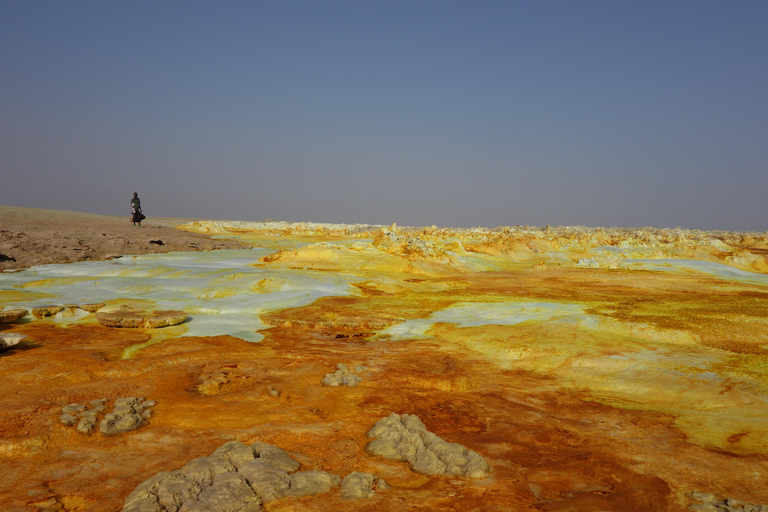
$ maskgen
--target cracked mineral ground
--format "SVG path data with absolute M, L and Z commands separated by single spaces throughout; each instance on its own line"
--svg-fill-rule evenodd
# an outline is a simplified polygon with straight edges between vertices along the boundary
M 42 265 L 0 272 L 0 510 L 7 511 L 403 511 L 407 510 L 568 511 L 761 510 L 768 497 L 768 234 L 644 228 L 527 227 L 452 229 L 386 226 L 195 221 L 178 226 L 183 236 L 216 237 L 218 250 L 161 253 L 116 256 L 94 250 L 92 261 Z

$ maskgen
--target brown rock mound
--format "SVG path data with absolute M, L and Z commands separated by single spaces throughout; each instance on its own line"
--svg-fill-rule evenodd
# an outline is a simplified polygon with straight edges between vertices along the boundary
M 185 312 L 173 310 L 159 311 L 140 311 L 128 309 L 108 312 L 100 312 L 96 313 L 97 320 L 104 326 L 120 328 L 140 328 L 144 329 L 153 328 L 158 328 L 180 324 L 189 317 Z
M 12 323 L 16 321 L 26 315 L 28 311 L 24 309 L 11 309 L 7 310 L 0 310 L 0 323 Z

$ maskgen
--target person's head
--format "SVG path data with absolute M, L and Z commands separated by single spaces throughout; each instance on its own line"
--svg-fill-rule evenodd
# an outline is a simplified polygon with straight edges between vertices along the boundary
M 133 193 L 134 198 L 138 198 L 138 193 L 136 192 Z

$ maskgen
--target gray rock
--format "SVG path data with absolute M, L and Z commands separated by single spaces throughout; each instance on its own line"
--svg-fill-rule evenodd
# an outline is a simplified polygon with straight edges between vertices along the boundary
M 364 380 L 359 376 L 355 374 L 351 373 L 344 375 L 343 381 L 346 386 L 355 388 L 360 381 Z
M 214 451 L 211 456 L 225 459 L 229 461 L 233 466 L 239 470 L 243 465 L 254 460 L 256 456 L 253 448 L 243 443 L 236 441 L 229 441 Z
M 235 467 L 227 461 L 217 457 L 209 456 L 195 459 L 177 471 L 178 473 L 198 483 L 203 487 L 211 485 L 215 476 L 223 473 L 236 471 Z
M 473 478 L 485 478 L 491 470 L 482 456 L 459 444 L 447 442 L 433 433 L 429 432 L 417 416 L 405 414 L 401 416 L 393 413 L 389 416 L 381 419 L 368 431 L 368 437 L 373 439 L 366 447 L 367 452 L 387 458 L 409 462 L 414 471 L 427 474 L 463 476 Z
M 16 345 L 28 336 L 22 334 L 16 333 L 9 333 L 0 333 L 0 349 L 8 348 Z
M 373 475 L 368 473 L 352 472 L 344 478 L 341 484 L 341 497 L 345 499 L 362 499 L 369 498 L 375 495 L 374 485 L 378 479 Z
M 165 509 L 158 503 L 158 492 L 165 483 L 178 477 L 178 472 L 161 472 L 142 483 L 126 498 L 123 510 L 123 512 L 165 512 Z
M 279 397 L 281 393 L 281 391 L 277 389 L 276 390 L 273 386 L 269 386 L 267 389 L 267 392 L 270 396 L 275 397 Z
M 249 445 L 236 441 L 230 441 L 215 450 L 211 456 L 199 457 L 176 471 L 159 473 L 141 484 L 126 499 L 123 512 L 261 512 L 263 504 L 285 496 L 302 496 L 326 491 L 340 483 L 341 478 L 319 471 L 310 471 L 291 476 L 286 470 L 295 471 L 300 465 L 279 448 L 259 442 Z
M 116 415 L 121 416 L 135 412 L 134 408 L 131 404 L 127 404 L 123 403 L 115 406 L 111 413 Z
M 100 425 L 99 430 L 102 433 L 109 436 L 121 434 L 139 428 L 146 420 L 139 415 L 134 413 L 123 415 L 117 415 L 113 413 L 110 413 L 105 416 Z
M 326 472 L 315 470 L 294 473 L 290 480 L 290 487 L 285 495 L 295 497 L 299 497 L 319 494 L 328 492 L 334 487 L 338 486 L 341 482 L 341 477 Z
M 728 498 L 721 500 L 712 494 L 704 493 L 693 491 L 687 495 L 695 501 L 700 502 L 689 505 L 689 510 L 697 512 L 768 512 L 768 505 L 760 504 L 750 504 L 743 501 L 732 498 Z
M 116 435 L 138 429 L 148 421 L 152 415 L 152 410 L 149 408 L 157 403 L 153 400 L 147 401 L 142 397 L 123 397 L 115 399 L 113 410 L 104 416 L 99 428 L 100 432 L 106 435 Z
M 239 469 L 238 473 L 246 479 L 255 493 L 259 496 L 263 503 L 267 503 L 285 496 L 290 486 L 290 475 L 285 471 L 274 466 L 259 458 L 242 466 Z
M 215 476 L 211 486 L 199 493 L 194 501 L 189 500 L 184 502 L 179 509 L 179 512 L 259 512 L 263 509 L 261 499 L 256 495 L 242 476 L 236 473 L 226 472 Z
M 87 408 L 83 405 L 75 403 L 69 405 L 62 408 L 62 413 L 68 414 L 79 413 L 85 410 Z
M 718 503 L 720 500 L 713 494 L 707 494 L 702 492 L 696 491 L 688 493 L 692 500 L 698 501 L 700 503 Z
M 291 458 L 287 453 L 278 447 L 260 442 L 254 442 L 249 446 L 254 450 L 254 454 L 262 460 L 275 467 L 289 473 L 293 472 L 299 469 L 300 463 Z
M 180 474 L 175 474 L 174 476 L 160 483 L 157 490 L 157 503 L 166 510 L 177 511 L 186 501 L 195 501 L 197 497 L 202 491 L 203 487 L 199 482 Z
M 321 382 L 322 385 L 330 387 L 346 386 L 351 387 L 356 387 L 358 383 L 363 380 L 361 377 L 353 373 L 349 372 L 348 367 L 340 362 L 337 366 L 337 370 L 333 373 L 325 374 L 325 375 Z
M 79 417 L 90 416 L 97 416 L 106 409 L 103 405 L 99 405 L 90 409 L 88 409 L 82 412 L 78 415 Z
M 92 407 L 95 407 L 103 405 L 103 403 L 107 400 L 105 399 L 97 399 L 89 401 L 89 405 Z
M 77 431 L 83 434 L 87 434 L 91 433 L 94 429 L 97 423 L 97 417 L 94 415 L 86 415 L 81 418 L 76 428 Z
M 65 425 L 70 426 L 74 425 L 78 421 L 76 417 L 74 415 L 68 414 L 63 414 L 60 418 L 61 423 Z

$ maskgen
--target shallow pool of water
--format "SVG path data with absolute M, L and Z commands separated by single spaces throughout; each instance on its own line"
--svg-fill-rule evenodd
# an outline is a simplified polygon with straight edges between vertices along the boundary
M 349 284 L 355 279 L 341 274 L 307 270 L 269 269 L 255 265 L 260 257 L 273 252 L 272 248 L 199 252 L 186 252 L 133 256 L 108 261 L 45 265 L 18 272 L 0 274 L 0 291 L 28 291 L 45 292 L 53 297 L 16 301 L 11 305 L 28 309 L 49 304 L 70 304 L 101 302 L 116 305 L 124 302 L 161 310 L 174 309 L 186 311 L 190 316 L 182 336 L 206 336 L 227 334 L 251 341 L 259 341 L 264 337 L 256 331 L 270 328 L 260 320 L 259 315 L 281 309 L 307 305 L 324 296 L 343 296 L 356 293 L 356 289 Z M 69 322 L 77 319 L 57 317 L 54 321 Z

